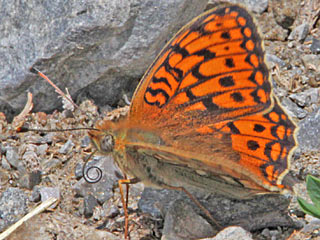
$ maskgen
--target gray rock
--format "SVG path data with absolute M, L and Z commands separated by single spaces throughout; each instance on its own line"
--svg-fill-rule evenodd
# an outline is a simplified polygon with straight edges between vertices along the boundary
M 145 188 L 141 195 L 141 196 L 138 203 L 138 207 L 142 212 L 150 214 L 155 218 L 164 217 L 169 206 L 171 202 L 178 198 L 180 196 L 179 192 L 163 189 L 159 190 L 150 188 Z
M 270 232 L 271 240 L 276 240 L 280 238 L 281 236 L 281 231 L 275 230 L 271 230 Z
M 303 42 L 307 36 L 309 32 L 309 25 L 306 23 L 304 23 L 294 28 L 290 34 L 288 38 L 290 40 L 296 40 L 300 42 Z
M 272 67 L 273 67 L 272 65 L 277 65 L 282 68 L 284 68 L 286 65 L 286 63 L 278 57 L 276 55 L 270 54 L 266 54 L 266 58 L 269 63 L 271 63 L 271 68 Z
M 268 239 L 272 238 L 271 237 L 270 230 L 267 228 L 266 228 L 262 230 L 261 235 Z
M 81 163 L 77 163 L 75 167 L 75 176 L 77 180 L 81 179 L 83 176 L 83 171 L 82 173 L 83 168 L 83 164 Z
M 3 155 L 1 159 L 1 166 L 3 169 L 10 170 L 11 168 L 11 166 L 4 155 Z
M 103 203 L 104 214 L 106 218 L 113 218 L 120 214 L 120 212 L 118 208 L 118 207 L 115 206 L 114 203 L 113 203 L 109 201 L 105 201 L 107 202 Z
M 319 54 L 320 52 L 320 40 L 315 38 L 312 39 L 312 45 L 311 43 L 310 49 L 313 54 Z
M 6 151 L 6 158 L 10 165 L 16 169 L 17 169 L 20 163 L 19 159 L 18 150 L 17 148 L 13 147 L 8 147 Z
M 256 13 L 260 14 L 266 11 L 268 7 L 268 0 L 260 0 L 262 1 L 256 0 L 248 0 L 247 2 L 246 0 L 246 5 L 248 5 L 251 11 L 255 12 Z
M 85 218 L 89 218 L 93 216 L 93 213 L 94 209 L 98 204 L 97 199 L 93 196 L 90 194 L 84 197 L 84 216 Z
M 164 224 L 162 240 L 197 239 L 213 236 L 217 233 L 207 221 L 193 210 L 193 208 L 186 202 L 182 200 L 177 200 L 172 202 L 166 214 Z
M 28 166 L 28 169 L 32 168 L 30 169 L 36 168 L 38 167 L 39 159 L 38 154 L 37 156 L 36 149 L 37 149 L 35 145 L 32 144 L 28 145 L 28 149 L 24 152 L 21 158 L 20 162 L 21 166 L 23 162 L 23 166 Z M 18 168 L 19 170 L 19 167 Z
M 282 106 L 283 105 L 287 112 L 291 117 L 295 117 L 299 119 L 301 119 L 305 118 L 308 114 L 309 113 L 305 110 L 297 106 L 291 99 L 287 98 L 283 98 L 283 100 L 281 102 Z
M 268 0 L 228 0 L 227 2 L 238 4 L 241 4 L 247 7 L 250 11 L 260 14 L 266 11 L 268 7 Z M 217 2 L 214 0 L 210 0 L 209 3 L 212 2 Z
M 41 197 L 41 201 L 43 202 L 48 199 L 52 197 L 57 199 L 60 200 L 60 191 L 59 187 L 41 187 L 39 188 L 38 189 Z M 57 202 L 50 206 L 50 208 L 54 208 L 56 207 L 58 203 Z
M 45 154 L 48 148 L 48 144 L 42 144 L 38 146 L 37 149 L 37 155 L 39 155 L 40 156 Z
M 44 158 L 41 163 L 42 166 L 45 172 L 49 172 L 51 169 L 55 169 L 56 168 L 63 163 L 62 162 L 60 159 L 54 158 L 50 159 Z
M 71 151 L 71 149 L 75 146 L 71 139 L 70 139 L 59 149 L 59 153 L 64 154 L 66 154 Z
M 49 133 L 45 135 L 42 139 L 42 142 L 45 143 L 51 144 L 53 140 L 53 136 L 54 137 L 56 133 L 52 132 L 53 133 Z
M 123 1 L 114 0 L 102 1 L 41 1 L 32 0 L 21 3 L 12 4 L 5 0 L 1 0 L 0 55 L 0 92 L 1 98 L 0 107 L 8 116 L 22 109 L 26 100 L 26 91 L 31 91 L 33 95 L 34 111 L 49 111 L 61 106 L 61 101 L 52 87 L 36 75 L 29 72 L 29 67 L 36 67 L 45 73 L 62 89 L 68 88 L 73 98 L 80 101 L 84 98 L 92 98 L 99 106 L 107 104 L 113 105 L 119 101 L 124 93 L 132 93 L 139 79 L 163 46 L 180 27 L 202 12 L 207 4 L 207 0 L 193 1 L 184 0 L 150 1 L 133 0 Z
M 64 104 L 68 106 L 64 106 L 64 111 L 62 112 L 62 116 L 65 118 L 74 118 L 74 115 L 72 111 L 74 110 L 74 106 L 73 105 L 68 102 L 69 103 Z M 70 106 L 68 105 L 70 104 Z
M 282 195 L 260 195 L 248 200 L 237 200 L 229 199 L 223 196 L 215 195 L 202 194 L 199 192 L 192 192 L 193 196 L 200 200 L 201 204 L 209 211 L 214 219 L 223 227 L 238 225 L 250 232 L 265 228 L 271 228 L 281 226 L 291 227 L 295 228 L 296 224 L 288 215 L 287 210 L 290 200 L 286 197 Z M 168 209 L 172 201 L 176 201 L 178 199 L 185 201 L 193 207 L 194 211 L 204 217 L 206 217 L 200 208 L 193 203 L 184 193 L 170 190 L 154 190 L 145 189 L 139 201 L 139 209 L 144 212 L 154 215 L 158 214 L 164 216 L 165 219 L 169 211 Z M 181 213 L 177 211 L 177 219 Z M 157 208 L 156 212 L 152 207 Z M 172 211 L 170 214 L 174 214 Z
M 21 187 L 26 188 L 30 190 L 32 190 L 34 186 L 38 185 L 41 181 L 41 171 L 37 170 L 35 171 L 30 172 L 32 173 L 28 173 L 23 176 L 19 179 L 19 183 Z
M 206 239 L 201 239 L 204 240 L 227 240 L 225 239 L 232 240 L 252 240 L 252 234 L 249 232 L 240 227 L 234 226 L 230 226 L 232 227 L 228 227 L 219 232 L 214 238 Z
M 284 29 L 291 29 L 292 25 L 297 17 L 299 9 L 300 9 L 300 0 L 284 0 L 280 1 L 274 0 L 276 1 L 271 1 L 270 7 L 272 11 L 273 18 L 275 19 L 276 23 Z
M 84 148 L 89 146 L 91 142 L 90 137 L 89 136 L 85 136 L 81 141 L 81 147 Z
M 311 233 L 318 229 L 319 229 L 320 224 L 320 220 L 316 218 L 313 219 L 315 220 L 312 220 L 303 227 L 303 229 L 301 229 L 301 232 L 307 233 Z
M 295 42 L 288 42 L 287 46 L 289 47 L 287 48 L 293 48 L 297 45 L 296 44 Z
M 299 144 L 299 148 L 301 152 L 318 151 L 320 148 L 320 110 L 319 108 L 318 110 L 312 113 L 307 117 L 299 122 L 299 130 L 297 136 L 297 137 Z
M 0 199 L 0 232 L 2 231 L 10 225 L 16 222 L 17 221 L 26 214 L 28 209 L 27 206 L 27 197 L 23 191 L 17 188 L 8 188 L 1 194 Z
M 307 54 L 302 56 L 302 60 L 305 67 L 307 68 L 311 67 L 312 68 L 316 68 L 313 70 L 320 71 L 318 68 L 320 65 L 320 57 L 319 55 L 311 54 Z
M 11 178 L 8 171 L 6 171 L 0 168 L 0 185 L 2 186 L 8 183 L 10 178 Z
M 318 103 L 319 99 L 319 92 L 318 88 L 311 88 L 303 92 L 290 94 L 289 97 L 292 100 L 299 106 L 301 107 L 305 107 L 309 106 L 314 103 Z
M 100 168 L 102 172 L 102 178 L 96 183 L 90 183 L 86 182 L 84 178 L 77 182 L 73 187 L 78 195 L 84 197 L 91 193 L 97 199 L 100 204 L 102 204 L 113 196 L 113 192 L 114 186 L 118 186 L 118 179 L 114 173 L 120 170 L 115 165 L 111 156 L 106 157 L 94 157 L 88 165 L 87 168 L 93 166 Z M 97 173 L 94 168 L 89 171 L 89 175 L 91 178 L 95 178 Z
M 41 200 L 41 196 L 39 190 L 39 188 L 38 187 L 34 187 L 32 193 L 30 197 L 30 201 L 35 202 L 39 202 Z

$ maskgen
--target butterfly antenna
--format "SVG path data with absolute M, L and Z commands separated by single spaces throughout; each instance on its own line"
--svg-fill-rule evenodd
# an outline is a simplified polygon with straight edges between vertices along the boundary
M 32 131 L 33 132 L 61 132 L 74 131 L 83 130 L 87 130 L 102 131 L 100 130 L 95 128 L 89 127 L 70 128 L 66 129 L 35 129 L 29 128 L 25 126 L 21 126 L 16 129 L 16 131 L 20 133 Z

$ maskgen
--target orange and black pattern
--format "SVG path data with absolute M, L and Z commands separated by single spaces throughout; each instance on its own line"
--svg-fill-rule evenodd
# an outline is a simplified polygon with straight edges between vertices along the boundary
M 106 154 L 112 152 L 115 160 L 120 168 L 130 179 L 120 180 L 118 184 L 139 180 L 150 186 L 173 189 L 195 186 L 208 192 L 213 192 L 237 198 L 247 198 L 258 193 L 268 193 L 272 191 L 282 193 L 292 189 L 291 183 L 284 183 L 283 179 L 289 171 L 291 156 L 297 144 L 295 138 L 296 126 L 285 112 L 272 92 L 270 79 L 264 56 L 263 43 L 253 19 L 245 9 L 239 6 L 224 4 L 203 14 L 188 24 L 169 42 L 146 72 L 134 94 L 128 116 L 115 122 L 106 119 L 97 123 L 95 127 L 103 132 L 92 130 L 89 134 L 99 150 Z M 128 222 L 126 204 L 122 195 L 122 201 L 126 215 L 126 237 Z
M 202 16 L 185 29 L 181 31 L 165 49 L 153 67 L 151 75 L 147 76 L 152 78 L 144 94 L 144 100 L 148 104 L 163 108 L 168 104 L 176 104 L 178 108 L 183 108 L 187 110 L 214 111 L 220 120 L 230 119 L 264 110 L 271 104 L 270 96 L 271 88 L 268 79 L 268 71 L 264 61 L 264 54 L 260 37 L 251 16 L 243 9 L 237 6 L 232 6 L 219 9 Z
M 235 121 L 227 121 L 229 122 L 215 124 L 211 126 L 213 133 L 222 133 L 220 136 L 230 135 L 232 142 L 232 147 L 235 151 L 239 152 L 241 157 L 239 163 L 261 178 L 265 184 L 268 183 L 274 186 L 283 187 L 282 185 L 279 185 L 279 180 L 289 167 L 289 163 L 288 159 L 291 151 L 295 146 L 294 132 L 296 127 L 278 104 L 275 104 L 273 108 L 269 113 L 252 115 L 241 118 Z
M 227 5 L 205 13 L 187 25 L 171 40 L 148 70 L 137 89 L 134 95 L 130 109 L 129 118 L 130 122 L 140 128 L 155 131 L 162 139 L 166 145 L 186 152 L 190 151 L 191 156 L 194 150 L 202 156 L 209 156 L 202 159 L 190 159 L 189 166 L 197 165 L 199 161 L 214 173 L 241 179 L 244 185 L 249 187 L 252 182 L 272 191 L 291 187 L 282 185 L 282 180 L 289 170 L 291 155 L 296 146 L 295 134 L 296 126 L 280 106 L 277 99 L 272 92 L 269 74 L 264 57 L 263 43 L 253 18 L 245 9 L 236 5 Z M 215 159 L 217 151 L 223 152 L 227 161 Z M 226 162 L 233 167 L 231 172 Z

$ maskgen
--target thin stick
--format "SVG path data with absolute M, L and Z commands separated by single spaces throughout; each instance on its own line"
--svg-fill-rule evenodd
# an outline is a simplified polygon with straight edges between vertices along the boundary
M 37 74 L 46 80 L 48 83 L 54 87 L 57 93 L 66 99 L 76 108 L 78 108 L 78 105 L 75 104 L 72 99 L 71 99 L 63 93 L 64 92 L 60 90 L 47 76 L 37 69 L 33 67 L 29 70 L 33 73 L 36 73 Z
M 2 240 L 9 236 L 9 235 L 25 222 L 27 221 L 34 216 L 40 213 L 48 208 L 58 200 L 59 199 L 54 198 L 50 198 L 48 199 L 35 208 L 33 210 L 23 217 L 17 222 L 12 225 L 6 230 L 2 233 L 0 235 L 0 240 Z
M 13 122 L 18 123 L 24 120 L 25 120 L 26 116 L 30 113 L 33 108 L 32 95 L 32 93 L 28 92 L 28 95 L 27 102 L 24 108 L 20 114 L 14 117 L 14 118 Z

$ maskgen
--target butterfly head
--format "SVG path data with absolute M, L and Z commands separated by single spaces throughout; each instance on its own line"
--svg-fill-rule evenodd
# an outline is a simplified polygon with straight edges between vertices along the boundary
M 96 148 L 99 152 L 106 154 L 110 153 L 114 150 L 115 141 L 113 129 L 114 123 L 110 121 L 99 121 L 95 126 L 96 130 L 92 130 L 88 132 L 88 134 L 90 138 L 92 143 Z

